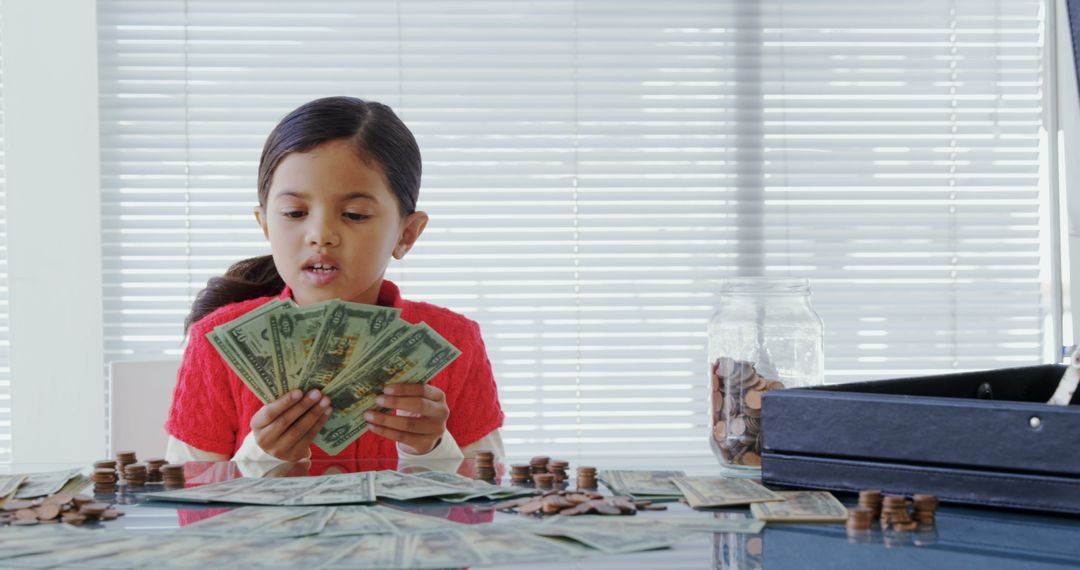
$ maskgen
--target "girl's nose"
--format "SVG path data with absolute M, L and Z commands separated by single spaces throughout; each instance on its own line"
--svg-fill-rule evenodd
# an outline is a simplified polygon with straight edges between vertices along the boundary
M 330 224 L 316 220 L 314 220 L 309 227 L 306 237 L 309 245 L 317 247 L 332 247 L 338 245 L 340 239 L 338 233 Z

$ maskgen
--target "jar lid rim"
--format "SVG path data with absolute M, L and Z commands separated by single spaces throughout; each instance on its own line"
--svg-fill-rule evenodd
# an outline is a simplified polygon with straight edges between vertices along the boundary
M 790 292 L 794 293 L 809 292 L 809 280 L 804 277 L 771 277 L 749 276 L 747 277 L 734 277 L 721 280 L 721 290 L 728 292 Z

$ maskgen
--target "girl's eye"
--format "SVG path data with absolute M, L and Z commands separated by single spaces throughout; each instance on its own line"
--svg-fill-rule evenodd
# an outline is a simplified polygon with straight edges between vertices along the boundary
M 370 217 L 364 214 L 357 213 L 351 212 L 347 212 L 343 215 L 348 219 L 354 221 L 362 221 Z
M 306 213 L 302 210 L 287 210 L 282 212 L 285 217 L 290 218 L 297 219 L 303 217 Z

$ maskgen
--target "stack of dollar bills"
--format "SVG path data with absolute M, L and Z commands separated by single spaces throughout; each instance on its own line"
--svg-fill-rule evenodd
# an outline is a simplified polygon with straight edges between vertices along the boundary
M 288 299 L 275 299 L 215 329 L 206 336 L 228 365 L 261 401 L 268 403 L 295 389 L 319 389 L 332 401 L 333 412 L 314 442 L 329 455 L 335 455 L 369 429 L 362 415 L 370 409 L 379 409 L 374 401 L 386 383 L 426 383 L 460 355 L 460 351 L 425 323 L 414 324 L 400 320 L 400 309 L 334 300 L 300 307 Z

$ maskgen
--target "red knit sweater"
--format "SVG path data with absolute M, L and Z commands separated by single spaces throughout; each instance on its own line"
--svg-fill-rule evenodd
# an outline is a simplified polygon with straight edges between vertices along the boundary
M 250 430 L 250 419 L 263 405 L 222 359 L 205 336 L 211 330 L 261 305 L 275 297 L 262 297 L 224 306 L 196 322 L 189 331 L 190 339 L 180 366 L 171 409 L 165 428 L 168 433 L 187 444 L 202 450 L 233 456 Z M 461 447 L 473 443 L 502 425 L 504 416 L 498 400 L 496 386 L 477 323 L 450 310 L 429 304 L 401 299 L 399 288 L 390 281 L 383 280 L 377 304 L 401 309 L 401 318 L 411 323 L 425 322 L 461 351 L 461 355 L 429 382 L 444 391 L 450 412 L 447 428 Z M 397 459 L 396 443 L 368 431 L 334 457 L 330 457 L 315 445 L 311 446 L 313 460 L 333 459 L 337 462 L 366 459 Z M 287 286 L 277 298 L 289 298 L 292 294 Z

